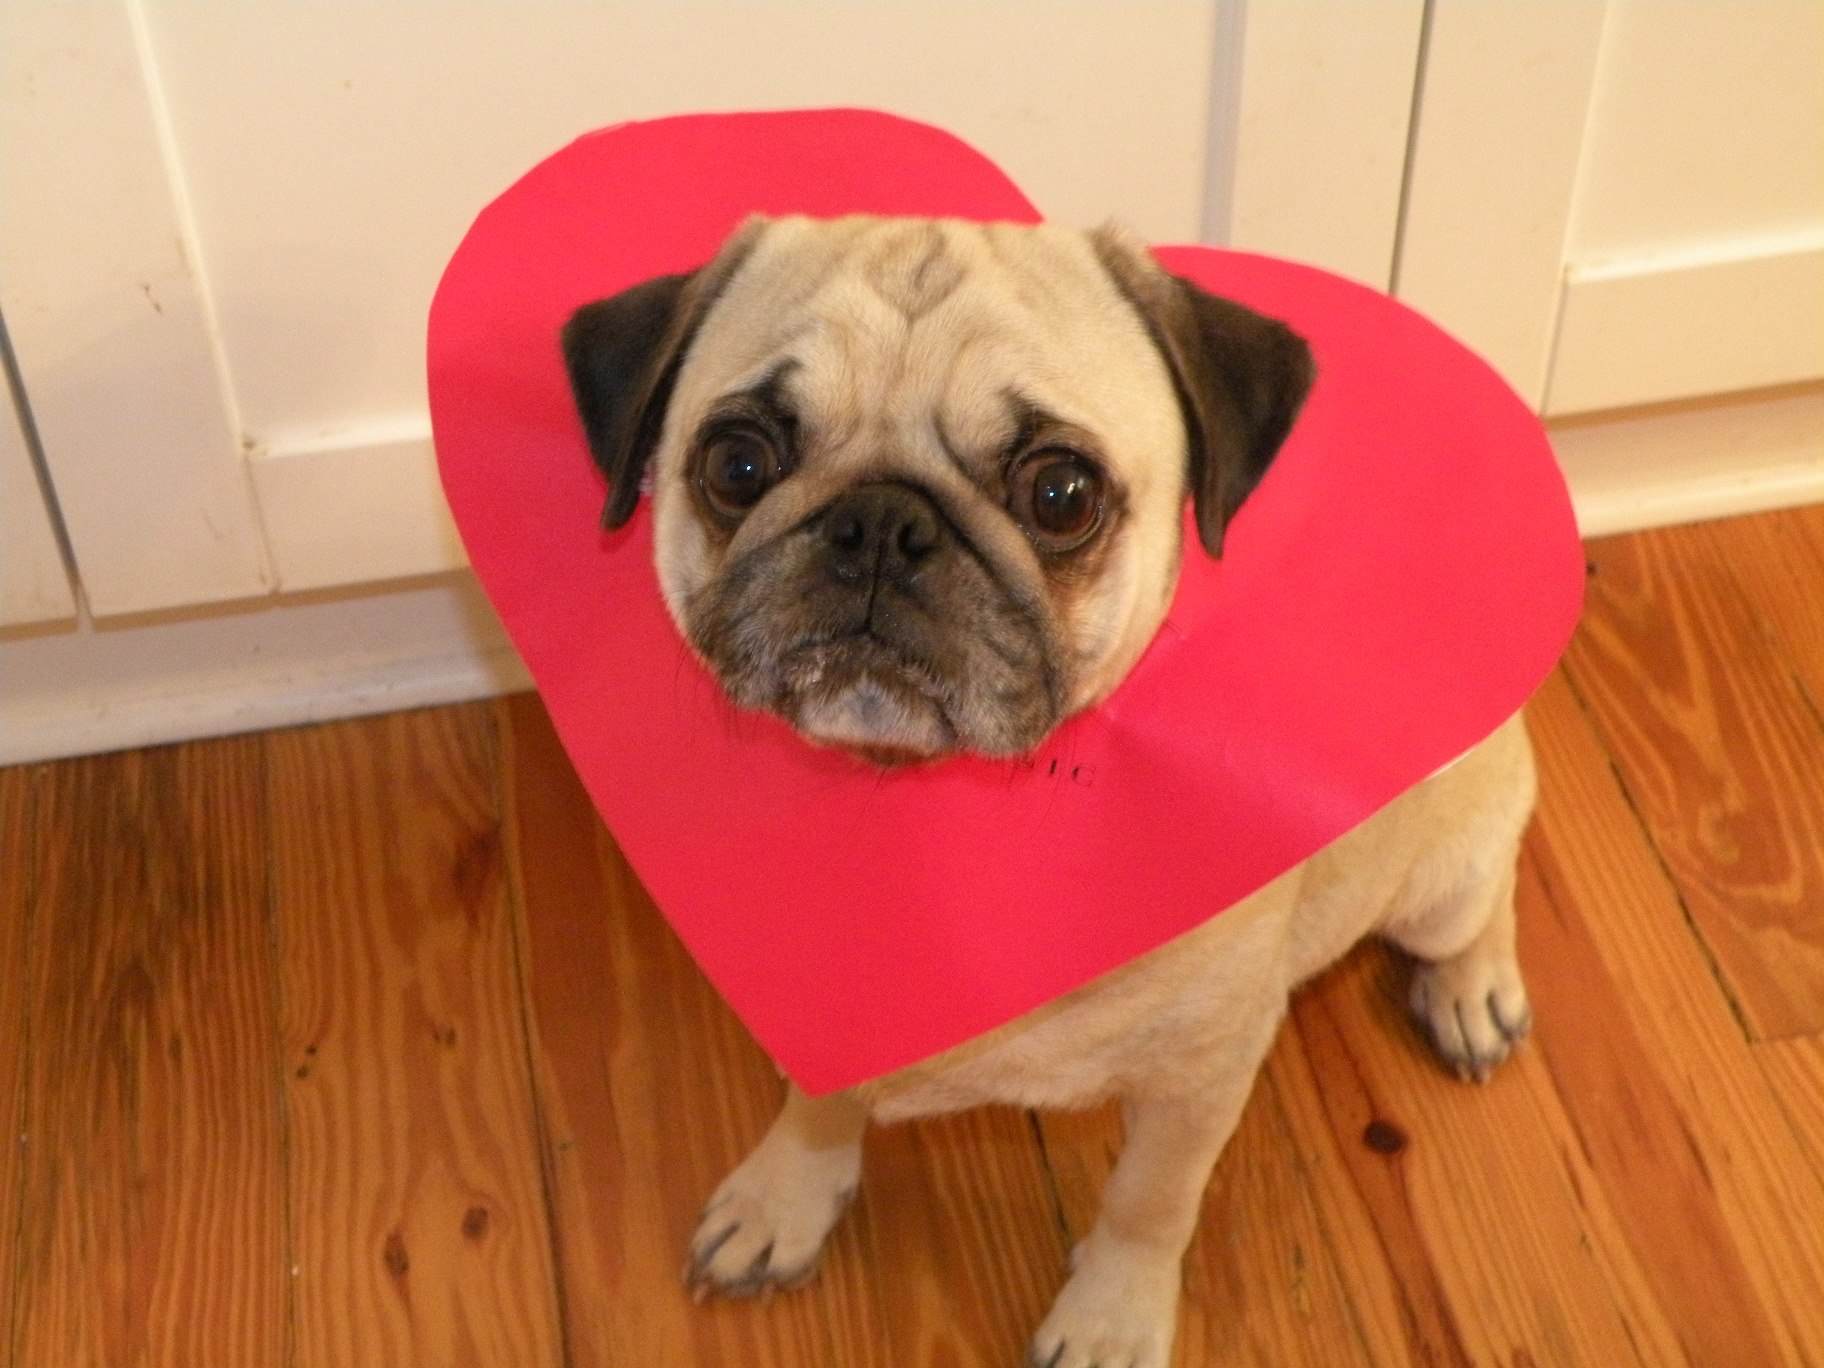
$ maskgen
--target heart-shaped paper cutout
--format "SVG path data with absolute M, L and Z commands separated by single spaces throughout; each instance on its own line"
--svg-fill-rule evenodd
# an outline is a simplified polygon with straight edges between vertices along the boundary
M 618 534 L 597 530 L 606 489 L 589 458 L 559 357 L 558 329 L 574 308 L 655 275 L 700 266 L 748 213 L 873 213 L 1036 221 L 1036 211 L 991 163 L 947 133 L 876 112 L 816 111 L 681 117 L 621 126 L 585 137 L 533 169 L 481 214 L 448 266 L 430 313 L 430 402 L 445 488 L 475 570 L 527 664 L 582 780 L 641 880 L 711 979 L 786 1072 L 813 1094 L 882 1074 L 1004 1023 L 1195 926 L 1312 854 L 1494 730 L 1541 682 L 1567 642 L 1582 601 L 1582 561 L 1564 485 L 1537 420 L 1486 364 L 1399 302 L 1316 269 L 1246 254 L 1183 246 L 1156 252 L 1168 269 L 1289 323 L 1312 343 L 1320 376 L 1288 443 L 1231 528 L 1221 562 L 1204 557 L 1191 533 L 1170 618 L 1141 663 L 1107 704 L 1067 722 L 1033 757 L 1016 763 L 966 759 L 887 773 L 803 742 L 772 717 L 736 712 L 687 650 L 660 603 L 645 508 Z

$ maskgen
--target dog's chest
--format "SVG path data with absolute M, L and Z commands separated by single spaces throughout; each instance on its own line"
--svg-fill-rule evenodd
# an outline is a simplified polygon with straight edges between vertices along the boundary
M 1138 1084 L 1171 1085 L 1223 1067 L 1234 1051 L 1249 1049 L 1258 1032 L 1275 1024 L 1285 990 L 1282 953 L 1297 881 L 1284 878 L 1167 945 L 1002 1028 L 921 1063 L 861 1086 L 859 1091 L 877 1120 L 899 1120 L 991 1104 L 1067 1109 L 1093 1106 Z

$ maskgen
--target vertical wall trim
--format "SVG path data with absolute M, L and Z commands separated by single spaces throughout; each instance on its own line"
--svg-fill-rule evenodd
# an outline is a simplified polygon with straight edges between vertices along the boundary
M 206 273 L 194 208 L 150 29 L 145 0 L 126 0 L 125 6 L 141 81 L 145 89 L 152 125 L 184 259 L 200 305 L 201 320 L 215 371 L 222 409 L 244 453 L 249 440 L 234 387 L 211 284 Z M 251 481 L 248 499 L 252 502 Z
M 1411 122 L 1416 68 L 1425 15 L 1425 0 L 1231 0 L 1217 9 L 1210 112 L 1206 229 L 1208 241 L 1227 247 L 1275 254 L 1319 266 L 1384 290 L 1390 279 Z
M 1414 168 L 1423 111 L 1423 102 L 1434 12 L 1435 0 L 1424 0 L 1413 78 L 1412 96 L 1401 179 L 1398 214 L 1396 218 L 1388 292 L 1397 297 L 1400 291 L 1401 273 Z
M 81 596 L 81 581 L 72 541 L 54 490 L 41 439 L 31 409 L 24 383 L 5 323 L 4 316 L 0 314 L 0 368 L 4 373 L 4 382 L 46 514 L 71 591 L 72 599 L 80 611 L 84 611 Z
M 1566 237 L 1611 0 L 1545 5 L 1490 3 L 1485 0 L 1432 0 L 1429 10 L 1421 118 L 1414 124 L 1402 222 L 1397 294 L 1478 351 L 1536 408 L 1543 400 L 1562 286 Z
M 1246 18 L 1249 0 L 1217 0 L 1212 35 L 1213 46 L 1204 163 L 1204 204 L 1200 241 L 1211 246 L 1228 246 L 1233 239 L 1234 197 L 1244 73 Z
M 1616 17 L 1616 7 L 1607 0 L 1603 0 L 1601 22 L 1594 41 L 1593 69 L 1585 95 L 1583 128 L 1578 141 L 1577 156 L 1566 198 L 1560 246 L 1560 271 L 1553 299 L 1546 348 L 1545 368 L 1538 396 L 1538 411 L 1544 416 L 1553 412 L 1552 392 L 1564 333 L 1569 282 L 1571 274 L 1570 248 L 1579 205 L 1585 189 L 1589 147 L 1589 123 L 1594 114 L 1602 78 L 1604 50 L 1609 44 Z

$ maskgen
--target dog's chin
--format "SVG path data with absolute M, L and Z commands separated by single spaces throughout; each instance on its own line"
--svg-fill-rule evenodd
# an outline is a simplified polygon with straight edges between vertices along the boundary
M 896 651 L 875 639 L 865 637 L 808 643 L 786 653 L 774 682 L 776 691 L 769 706 L 811 742 L 848 751 L 885 767 L 936 759 L 954 753 L 964 745 L 943 704 L 945 692 L 929 671 L 916 667 Z
M 1031 663 L 1007 657 L 1014 652 L 967 638 L 958 644 L 895 641 L 891 628 L 829 635 L 815 633 L 767 631 L 764 610 L 743 613 L 736 629 L 717 619 L 690 639 L 733 705 L 775 714 L 812 744 L 840 749 L 882 766 L 899 766 L 964 754 L 1004 758 L 1028 753 L 1060 720 L 1042 645 L 1028 642 Z
M 840 685 L 817 684 L 793 699 L 787 718 L 800 733 L 815 743 L 840 748 L 880 766 L 901 766 L 940 758 L 958 750 L 958 737 L 939 706 L 916 688 L 894 677 L 864 673 Z

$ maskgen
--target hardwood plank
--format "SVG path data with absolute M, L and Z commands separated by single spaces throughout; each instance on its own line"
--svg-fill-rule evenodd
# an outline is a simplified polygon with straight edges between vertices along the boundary
M 517 879 L 525 899 L 529 970 L 562 1249 L 571 1345 L 578 1364 L 1002 1364 L 1015 1361 L 1061 1279 L 1063 1252 L 1042 1157 L 1021 1113 L 992 1111 L 878 1130 L 869 1136 L 861 1195 L 832 1240 L 815 1283 L 769 1303 L 687 1302 L 677 1272 L 701 1203 L 770 1123 L 781 1095 L 772 1066 L 691 962 L 596 819 L 535 699 L 503 703 Z
M 282 1363 L 287 1357 L 284 1201 L 274 987 L 258 740 L 238 738 L 58 764 L 38 797 L 35 931 L 25 975 L 33 1042 L 15 1348 L 21 1365 Z
M 1284 1117 L 1290 1145 L 1295 1146 L 1325 1240 L 1339 1271 L 1364 1350 L 1365 1360 L 1397 1365 L 1454 1360 L 1424 1347 L 1453 1345 L 1455 1337 L 1432 1304 L 1425 1303 L 1426 1281 L 1423 1276 L 1408 1282 L 1401 1275 L 1410 1265 L 1375 1224 L 1371 1210 L 1353 1180 L 1346 1147 L 1367 1143 L 1362 1136 L 1340 1137 L 1330 1128 L 1322 1089 L 1296 1028 L 1287 1026 L 1267 1062 L 1263 1081 L 1267 1092 Z
M 1824 1040 L 1811 1038 L 1767 1043 L 1755 1047 L 1754 1055 L 1792 1130 L 1794 1137 L 1820 1181 L 1824 1185 Z
M 1567 668 L 1638 808 L 1751 1033 L 1761 1040 L 1824 1033 L 1824 853 L 1824 733 L 1785 661 L 1761 629 L 1748 601 L 1725 567 L 1706 558 L 1706 537 L 1687 529 L 1664 529 L 1591 544 L 1592 577 L 1583 625 L 1567 654 Z
M 282 958 L 283 1044 L 289 1115 L 298 1362 L 309 1365 L 553 1365 L 563 1359 L 549 1227 L 541 1183 L 528 1050 L 518 996 L 514 927 L 503 883 L 490 712 L 481 704 L 277 733 L 267 739 L 273 832 L 272 881 Z
M 1187 1254 L 1176 1363 L 1184 1367 L 1240 1362 L 1322 1366 L 1344 1361 L 1361 1364 L 1405 1363 L 1397 1337 L 1368 1341 L 1356 1301 L 1391 1289 L 1384 1269 L 1346 1270 L 1340 1265 L 1311 1187 L 1303 1138 L 1294 1133 L 1274 1083 L 1275 1063 L 1270 1060 L 1212 1177 L 1198 1231 Z M 1094 1222 L 1101 1192 L 1122 1144 L 1118 1110 L 1107 1107 L 1088 1112 L 1045 1114 L 1039 1118 L 1070 1242 L 1082 1239 Z M 1274 1056 L 1297 1048 L 1288 1031 L 1277 1044 Z
M 861 1197 L 871 1238 L 874 1286 L 884 1329 L 883 1363 L 976 1365 L 993 1368 L 1024 1362 L 1025 1349 L 1066 1276 L 1066 1245 L 1056 1222 L 1051 1185 L 1027 1114 L 1008 1108 L 990 1108 L 879 1129 L 870 1136 Z
M 1643 1355 L 1641 1341 L 1663 1340 L 1611 1222 L 1590 1216 L 1580 1196 L 1577 1156 L 1565 1145 L 1563 1124 L 1543 1102 L 1551 1093 L 1537 1054 L 1524 1049 L 1481 1088 L 1462 1085 L 1431 1059 L 1405 1018 L 1405 971 L 1382 946 L 1364 946 L 1295 998 L 1293 1016 L 1335 1147 L 1364 1203 L 1407 1302 L 1410 1359 L 1423 1363 L 1543 1362 L 1620 1364 L 1659 1361 Z
M 690 1305 L 676 1274 L 700 1201 L 770 1121 L 781 1087 L 769 1065 L 666 929 L 588 806 L 535 699 L 0 773 L 0 1363 L 63 1364 L 412 1364 L 1009 1365 L 1062 1279 L 1065 1248 L 1089 1223 L 1120 1135 L 1112 1112 L 1042 1118 L 1005 1110 L 882 1129 L 871 1136 L 863 1190 L 811 1287 L 768 1303 Z M 1301 994 L 1212 1185 L 1187 1268 L 1178 1367 L 1220 1363 L 1824 1362 L 1824 1034 L 1805 1031 L 1777 959 L 1796 936 L 1799 975 L 1812 975 L 1809 914 L 1824 651 L 1824 506 L 1597 545 L 1591 626 L 1531 709 L 1546 793 L 1522 866 L 1521 951 L 1539 1016 L 1533 1042 L 1483 1090 L 1444 1077 L 1405 1024 L 1394 959 L 1369 948 Z M 1395 1154 L 1366 1143 L 1371 1119 L 1405 1137 Z
M 1813 561 L 1824 561 L 1824 503 L 1814 503 L 1781 511 L 1782 525 L 1791 532 L 1803 538 L 1807 541 Z
M 1520 874 L 1530 916 L 1521 931 L 1524 962 L 1549 968 L 1531 976 L 1538 1049 L 1569 1119 L 1569 1128 L 1604 1200 L 1642 1260 L 1642 1271 L 1659 1312 L 1670 1324 L 1680 1359 L 1689 1363 L 1778 1362 L 1777 1338 L 1724 1217 L 1684 1110 L 1661 1075 L 1670 1062 L 1638 1035 L 1621 1002 L 1622 990 L 1601 961 L 1586 924 L 1608 910 L 1579 905 L 1550 843 L 1532 840 Z M 1585 1181 L 1577 1194 L 1582 1203 L 1597 1195 Z
M 1562 1026 L 1540 1018 L 1543 1049 L 1564 1072 L 1596 1080 L 1591 1095 L 1566 1082 L 1565 1103 L 1579 1112 L 1583 1133 L 1602 1136 L 1611 1163 L 1623 1163 L 1615 1127 L 1632 1123 L 1627 1112 L 1605 1116 L 1604 1093 L 1637 1107 L 1647 1098 L 1662 1130 L 1669 1110 L 1677 1116 L 1682 1137 L 1654 1136 L 1653 1144 L 1688 1147 L 1778 1344 L 1778 1363 L 1824 1362 L 1824 1221 L 1824 1186 L 1793 1143 L 1791 1131 L 1727 1003 L 1716 991 L 1704 947 L 1696 940 L 1588 717 L 1561 672 L 1549 679 L 1528 713 L 1546 789 L 1537 821 L 1536 842 L 1550 852 L 1550 864 L 1540 866 L 1559 911 L 1575 911 L 1578 930 L 1593 945 L 1635 1047 L 1561 1034 Z M 1640 1257 L 1671 1285 L 1696 1276 L 1656 1240 Z M 1637 1232 L 1663 1228 L 1671 1218 L 1647 1210 L 1631 1218 Z M 1651 1195 L 1630 1182 L 1611 1180 L 1618 1203 Z M 1656 1069 L 1667 1096 L 1655 1099 L 1647 1070 Z M 1691 1172 L 1682 1165 L 1665 1176 L 1670 1185 Z M 1605 1006 L 1606 1030 L 1615 1031 L 1619 1020 Z M 1560 1017 L 1572 1015 L 1573 1006 L 1553 1005 Z
M 1707 564 L 1724 566 L 1746 593 L 1755 615 L 1772 640 L 1776 654 L 1790 664 L 1810 702 L 1815 716 L 1824 716 L 1824 503 L 1696 525 L 1690 535 L 1702 546 Z
M 14 1343 L 17 1233 L 20 1227 L 20 1191 L 23 1150 L 19 1139 L 28 1132 L 27 1092 L 32 1021 L 26 1009 L 25 983 L 20 969 L 29 962 L 34 906 L 35 865 L 45 842 L 45 794 L 53 774 L 50 766 L 0 767 L 0 1344 L 9 1354 Z
M 782 1097 L 778 1077 L 663 923 L 595 815 L 536 698 L 524 695 L 498 703 L 511 870 L 524 909 L 525 971 L 535 1031 L 537 1067 L 565 1296 L 563 1310 L 572 1362 L 581 1367 L 673 1362 L 711 1365 L 876 1362 L 882 1337 L 864 1264 L 865 1212 L 852 1212 L 835 1234 L 816 1282 L 774 1302 L 692 1305 L 678 1275 L 702 1201 L 770 1123 Z
M 1184 1326 L 1187 1346 L 1197 1352 L 1180 1356 L 1185 1364 L 1271 1363 L 1311 1365 L 1405 1363 L 1398 1340 L 1369 1341 L 1364 1329 L 1385 1322 L 1385 1317 L 1363 1318 L 1356 1302 L 1391 1290 L 1387 1265 L 1353 1268 L 1342 1265 L 1309 1187 L 1306 1156 L 1291 1129 L 1272 1074 L 1257 1081 L 1255 1093 L 1213 1177 L 1198 1235 L 1189 1253 Z M 1279 1043 L 1281 1050 L 1298 1049 L 1288 1030 Z

